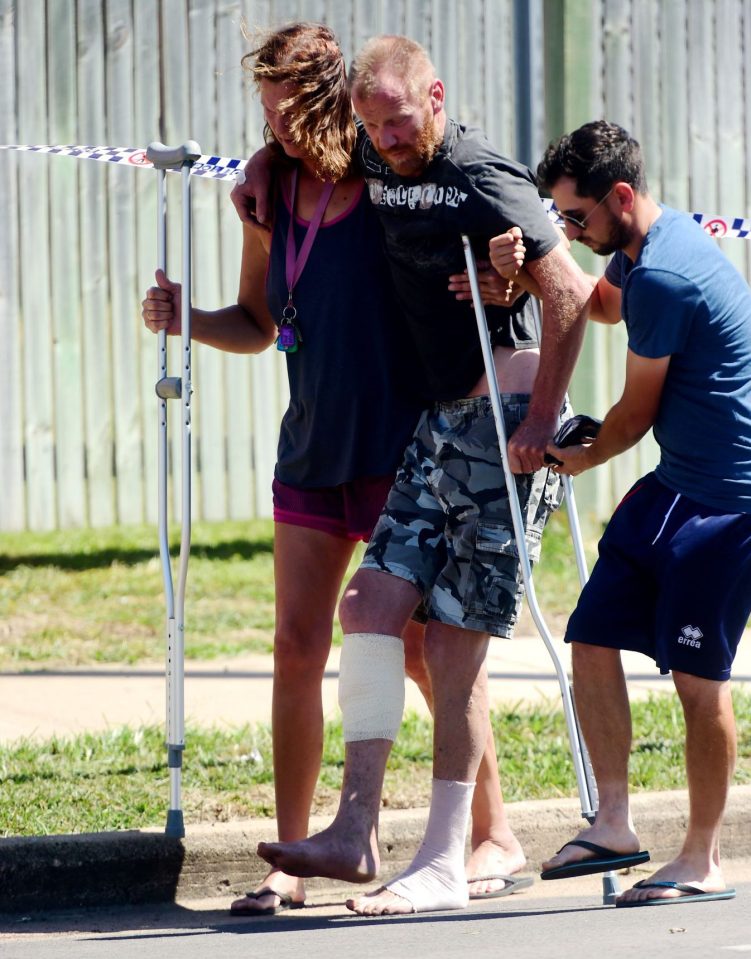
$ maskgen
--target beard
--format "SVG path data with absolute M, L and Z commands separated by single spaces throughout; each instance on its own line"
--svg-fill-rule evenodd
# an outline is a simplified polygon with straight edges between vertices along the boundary
M 426 119 L 417 132 L 414 144 L 401 146 L 393 150 L 383 151 L 382 156 L 397 175 L 407 177 L 417 177 L 426 169 L 435 155 L 443 139 L 442 135 L 436 130 L 432 113 Z
M 611 214 L 610 217 L 608 239 L 602 242 L 599 242 L 587 240 L 581 241 L 595 253 L 601 256 L 608 256 L 617 251 L 629 245 L 633 238 L 634 230 L 629 228 L 618 219 Z

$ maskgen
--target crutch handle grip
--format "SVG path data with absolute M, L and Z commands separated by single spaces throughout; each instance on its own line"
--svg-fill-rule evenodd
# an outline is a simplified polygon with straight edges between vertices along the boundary
M 163 377 L 155 384 L 155 391 L 158 397 L 162 399 L 180 399 L 182 396 L 182 379 L 179 377 Z
M 189 140 L 179 146 L 173 147 L 167 146 L 158 141 L 154 141 L 149 144 L 146 151 L 146 156 L 156 169 L 168 169 L 179 168 L 186 164 L 192 165 L 201 155 L 200 147 L 195 141 Z

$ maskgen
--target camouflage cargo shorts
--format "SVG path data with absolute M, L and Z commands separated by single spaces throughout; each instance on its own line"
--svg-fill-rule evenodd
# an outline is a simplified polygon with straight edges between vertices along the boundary
M 423 413 L 365 553 L 361 568 L 385 571 L 413 583 L 424 599 L 414 617 L 421 621 L 432 620 L 501 637 L 511 636 L 524 592 L 490 398 L 482 396 L 437 404 Z M 558 476 L 544 468 L 536 473 L 516 476 L 517 489 L 526 527 L 527 546 L 531 562 L 539 558 L 543 529 L 550 514 L 560 503 L 562 493 Z M 510 436 L 526 415 L 528 394 L 502 394 L 506 435 Z

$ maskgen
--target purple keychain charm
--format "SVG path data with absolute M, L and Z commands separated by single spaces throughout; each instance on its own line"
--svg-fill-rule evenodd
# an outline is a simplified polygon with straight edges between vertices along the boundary
M 276 346 L 277 350 L 288 353 L 296 352 L 302 342 L 302 337 L 294 321 L 296 317 L 296 309 L 290 301 L 284 308 L 278 334 L 276 341 Z

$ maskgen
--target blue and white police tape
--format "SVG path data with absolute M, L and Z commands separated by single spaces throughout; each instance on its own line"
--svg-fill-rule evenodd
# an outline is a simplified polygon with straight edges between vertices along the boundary
M 72 157 L 78 159 L 88 159 L 111 163 L 128 165 L 139 168 L 153 168 L 151 162 L 147 160 L 145 149 L 104 146 L 60 145 L 0 145 L 0 150 L 13 150 Z M 709 234 L 716 238 L 749 238 L 751 234 L 751 218 L 727 217 L 694 212 L 689 215 Z M 240 159 L 210 155 L 201 155 L 191 168 L 191 174 L 219 180 L 241 177 L 245 161 Z M 552 199 L 543 199 L 543 203 L 551 220 L 558 225 L 563 225 Z
M 688 214 L 713 238 L 748 238 L 751 233 L 751 219 L 738 217 L 730 218 L 717 215 L 709 215 L 698 212 Z M 549 217 L 556 225 L 563 226 L 563 221 L 560 217 L 552 199 L 546 198 L 542 200 Z
M 0 150 L 13 150 L 71 157 L 78 159 L 87 159 L 110 163 L 128 165 L 139 168 L 152 169 L 153 165 L 146 157 L 146 150 L 142 148 L 134 148 L 101 146 L 63 145 L 0 145 Z M 201 155 L 191 168 L 191 174 L 216 179 L 227 179 L 235 177 L 238 167 L 243 168 L 245 161 L 239 159 L 206 155 Z

